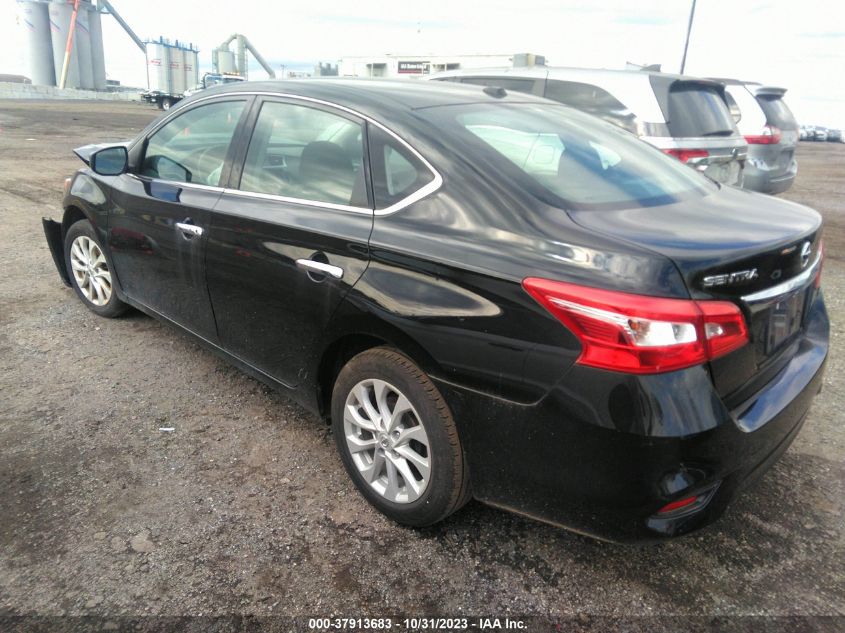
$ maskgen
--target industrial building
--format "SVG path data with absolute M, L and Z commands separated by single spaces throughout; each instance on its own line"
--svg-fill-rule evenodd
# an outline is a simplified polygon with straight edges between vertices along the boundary
M 17 0 L 18 20 L 25 34 L 29 76 L 33 84 L 55 86 L 61 84 L 63 68 L 65 71 L 65 87 L 104 91 L 107 87 L 100 10 L 89 0 L 80 0 L 74 23 L 74 3 L 66 0 Z M 69 34 L 73 30 L 73 44 L 65 70 L 65 57 Z
M 177 40 L 173 45 L 163 37 L 158 40 L 145 42 L 148 86 L 150 91 L 158 91 L 165 94 L 181 95 L 186 89 L 194 87 L 198 81 L 198 50 L 191 45 L 180 44 Z
M 108 0 L 61 0 L 17 0 L 18 22 L 24 33 L 30 82 L 35 85 L 103 91 L 110 87 L 106 77 L 101 15 L 112 15 L 146 56 L 148 85 L 153 90 L 165 93 L 180 94 L 198 82 L 198 51 L 194 46 L 162 39 L 143 42 L 122 18 Z
M 344 57 L 339 62 L 339 75 L 350 77 L 373 77 L 406 78 L 449 70 L 490 67 L 544 65 L 545 60 L 543 56 L 527 53 L 517 54 L 489 54 L 448 56 L 416 54 L 403 55 L 389 54 L 377 56 Z

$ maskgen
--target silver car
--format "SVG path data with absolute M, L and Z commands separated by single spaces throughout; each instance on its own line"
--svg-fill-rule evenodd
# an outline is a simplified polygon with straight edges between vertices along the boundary
M 770 194 L 782 193 L 790 188 L 797 174 L 798 166 L 794 154 L 800 135 L 798 124 L 783 98 L 786 88 L 766 87 L 754 83 L 723 79 L 729 104 L 740 131 L 744 135 L 749 147 L 745 171 L 744 188 Z
M 646 70 L 616 70 L 529 66 L 523 67 L 449 71 L 432 75 L 428 79 L 485 85 L 534 94 L 566 104 L 604 119 L 628 130 L 656 147 L 722 183 L 742 186 L 747 144 L 735 125 L 725 99 L 724 84 L 715 81 Z

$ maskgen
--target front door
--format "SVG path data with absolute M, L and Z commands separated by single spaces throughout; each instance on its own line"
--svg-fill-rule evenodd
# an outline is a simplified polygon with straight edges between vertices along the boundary
M 109 243 L 117 277 L 125 293 L 136 301 L 211 341 L 217 340 L 214 318 L 205 282 L 204 250 L 209 213 L 221 196 L 220 180 L 226 176 L 227 158 L 237 126 L 246 109 L 247 101 L 242 98 L 197 105 L 176 115 L 153 132 L 145 142 L 144 154 L 134 172 L 117 177 L 112 194 L 112 208 L 109 218 Z
M 231 184 L 211 213 L 208 228 L 207 279 L 222 346 L 261 371 L 293 388 L 305 379 L 305 373 L 321 335 L 336 308 L 368 265 L 368 241 L 374 218 L 366 186 L 365 123 L 339 110 L 299 101 L 267 98 L 255 104 L 251 118 L 255 120 L 251 141 L 232 173 Z

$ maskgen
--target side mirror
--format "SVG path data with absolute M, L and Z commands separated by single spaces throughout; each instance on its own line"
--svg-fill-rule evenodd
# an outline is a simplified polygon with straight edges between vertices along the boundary
M 109 176 L 116 176 L 122 174 L 127 170 L 128 160 L 128 153 L 126 147 L 122 146 L 115 146 L 102 149 L 92 154 L 89 160 L 89 164 L 94 172 L 100 175 Z

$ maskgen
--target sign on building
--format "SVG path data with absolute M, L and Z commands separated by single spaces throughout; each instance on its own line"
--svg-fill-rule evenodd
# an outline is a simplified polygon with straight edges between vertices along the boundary
M 424 74 L 428 72 L 429 68 L 429 62 L 421 61 L 398 61 L 398 67 L 397 72 L 400 74 Z

